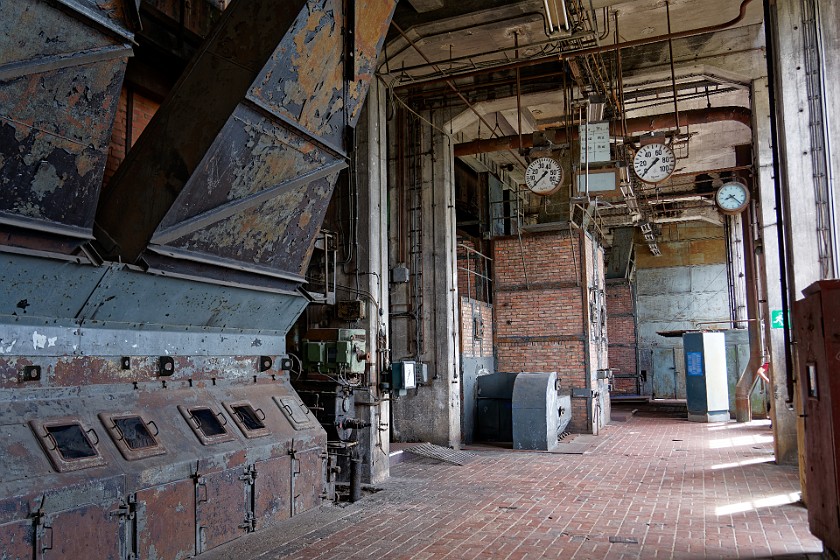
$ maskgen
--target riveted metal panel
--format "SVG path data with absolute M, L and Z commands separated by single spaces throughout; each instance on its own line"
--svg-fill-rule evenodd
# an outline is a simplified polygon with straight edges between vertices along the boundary
M 288 519 L 291 515 L 291 483 L 292 461 L 289 455 L 255 463 L 255 469 L 257 477 L 255 481 L 255 503 L 254 512 L 257 529 L 267 526 L 284 519 Z
M 2 472 L 2 482 L 7 483 L 45 475 L 50 472 L 49 462 L 28 426 L 24 422 L 14 424 L 8 424 L 0 426 L 0 472 Z
M 139 558 L 150 560 L 180 560 L 191 557 L 195 554 L 196 521 L 195 516 L 195 483 L 191 478 L 177 482 L 143 490 L 136 493 L 137 513 L 137 549 Z
M 84 240 L 92 238 L 93 219 L 126 61 L 131 54 L 131 34 L 125 27 L 121 1 L 62 0 L 52 3 L 33 0 L 0 3 L 0 224 L 37 232 L 32 239 L 5 234 L 0 243 L 40 251 L 70 253 Z M 49 243 L 43 239 L 44 232 L 76 239 L 75 243 Z
M 0 525 L 0 556 L 5 560 L 31 560 L 33 557 L 34 539 L 34 526 L 32 520 L 25 520 L 7 524 Z
M 129 262 L 136 261 L 219 135 L 225 135 L 224 129 L 253 79 L 296 18 L 304 5 L 304 0 L 289 0 L 281 3 L 262 1 L 236 1 L 223 13 L 221 21 L 192 62 L 188 71 L 153 118 L 103 194 L 97 213 L 97 219 L 105 233 L 98 236 L 105 252 Z M 248 232 L 239 232 L 246 238 Z
M 199 552 L 203 552 L 240 536 L 246 532 L 244 525 L 250 509 L 246 503 L 246 484 L 241 478 L 245 472 L 244 468 L 236 468 L 218 472 L 201 475 L 195 488 L 196 502 L 196 517 L 199 529 Z
M 391 0 L 363 3 L 357 7 L 357 19 L 366 25 L 345 21 L 344 3 L 339 0 L 298 0 L 278 5 L 267 1 L 234 2 L 225 12 L 219 26 L 193 62 L 189 72 L 155 116 L 105 192 L 97 213 L 97 221 L 104 230 L 97 235 L 102 250 L 110 257 L 132 262 L 142 259 L 156 270 L 177 273 L 201 265 L 265 276 L 276 276 L 301 282 L 340 169 L 346 166 L 345 133 L 356 122 L 395 3 Z M 248 286 L 255 278 L 242 278 Z M 204 276 L 218 279 L 217 272 Z M 347 66 L 354 66 L 349 77 Z
M 292 466 L 292 481 L 293 515 L 297 515 L 320 505 L 325 489 L 325 462 L 326 450 L 322 448 L 315 448 L 296 452 L 293 457 Z
M 389 0 L 355 2 L 356 22 L 347 22 L 344 18 L 343 0 L 310 0 L 305 16 L 297 20 L 293 29 L 280 44 L 250 90 L 249 95 L 259 100 L 276 112 L 301 125 L 321 141 L 340 150 L 345 125 L 355 126 L 373 73 L 375 62 L 382 45 L 396 2 Z M 355 79 L 347 84 L 346 98 L 344 92 L 344 45 L 341 39 L 342 28 L 348 25 L 354 26 L 355 56 Z
M 43 525 L 38 528 L 37 550 L 45 560 L 76 560 L 90 558 L 105 560 L 121 560 L 124 546 L 124 527 L 125 519 L 118 514 L 120 504 L 116 502 L 109 505 L 91 505 L 46 516 Z

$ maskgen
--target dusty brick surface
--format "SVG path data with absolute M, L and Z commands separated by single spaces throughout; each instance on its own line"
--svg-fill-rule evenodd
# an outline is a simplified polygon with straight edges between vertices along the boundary
M 734 424 L 696 424 L 674 419 L 634 418 L 630 422 L 608 426 L 596 439 L 587 454 L 575 455 L 503 451 L 479 451 L 477 459 L 461 467 L 417 459 L 396 465 L 382 491 L 346 508 L 324 507 L 313 515 L 313 527 L 282 540 L 283 529 L 271 529 L 247 537 L 201 557 L 210 559 L 237 558 L 353 559 L 358 558 L 450 559 L 499 558 L 616 559 L 782 558 L 793 560 L 820 552 L 822 546 L 807 530 L 807 511 L 795 502 L 799 488 L 796 468 L 772 464 L 772 436 L 768 423 Z M 259 542 L 279 538 L 281 544 L 259 547 Z M 637 541 L 611 543 L 610 537 Z

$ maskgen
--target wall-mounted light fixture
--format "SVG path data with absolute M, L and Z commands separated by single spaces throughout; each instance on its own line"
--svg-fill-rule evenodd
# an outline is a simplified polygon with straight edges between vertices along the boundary
M 547 20 L 547 26 L 549 35 L 562 31 L 569 31 L 569 23 L 565 0 L 544 0 L 544 4 Z

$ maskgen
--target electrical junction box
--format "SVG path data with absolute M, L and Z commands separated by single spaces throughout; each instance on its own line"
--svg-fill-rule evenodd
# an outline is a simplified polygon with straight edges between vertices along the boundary
M 408 268 L 404 265 L 400 264 L 391 269 L 391 283 L 408 283 L 410 275 Z
M 360 299 L 355 300 L 338 302 L 337 309 L 337 315 L 339 319 L 346 321 L 355 321 L 363 319 L 366 317 L 366 309 L 365 302 Z
M 311 329 L 302 343 L 302 348 L 304 359 L 304 366 L 307 371 L 315 371 L 329 373 L 342 372 L 352 374 L 365 374 L 367 353 L 366 344 L 366 331 L 362 329 Z
M 428 375 L 428 363 L 417 363 L 415 368 L 415 372 L 416 382 L 419 385 L 423 384 L 427 384 L 429 380 Z
M 403 396 L 407 394 L 407 390 L 417 388 L 416 373 L 416 363 L 412 361 L 403 361 L 401 362 L 395 362 L 391 364 L 391 378 L 392 390 L 396 391 L 398 395 Z

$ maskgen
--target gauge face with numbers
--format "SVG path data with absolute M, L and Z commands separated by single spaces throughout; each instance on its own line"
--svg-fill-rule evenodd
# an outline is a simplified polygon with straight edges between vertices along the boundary
M 749 202 L 749 191 L 745 184 L 735 181 L 726 183 L 719 188 L 715 195 L 715 201 L 721 211 L 728 214 L 737 214 L 743 211 L 747 206 Z
M 552 158 L 546 157 L 541 157 L 531 162 L 526 169 L 525 177 L 526 185 L 530 190 L 536 194 L 544 196 L 552 194 L 558 190 L 563 180 L 563 170 L 557 161 Z
M 670 177 L 674 171 L 676 163 L 676 158 L 674 152 L 669 146 L 661 143 L 653 143 L 642 146 L 635 155 L 633 161 L 633 168 L 638 178 L 642 181 L 648 183 L 657 183 L 665 180 Z

